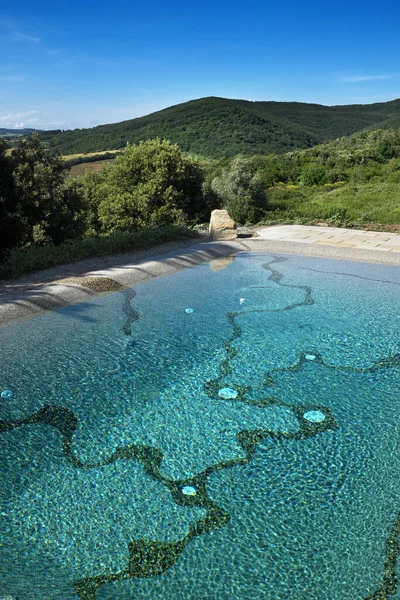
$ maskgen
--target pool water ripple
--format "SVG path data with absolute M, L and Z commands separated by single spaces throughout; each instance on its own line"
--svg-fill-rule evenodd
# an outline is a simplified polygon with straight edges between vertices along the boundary
M 380 600 L 396 594 L 396 540 L 400 471 L 396 411 L 399 368 L 398 323 L 388 319 L 399 305 L 394 286 L 369 281 L 394 277 L 390 268 L 360 264 L 358 270 L 368 281 L 325 276 L 313 272 L 332 269 L 328 260 L 239 254 L 227 271 L 212 272 L 204 265 L 98 299 L 83 312 L 72 307 L 1 330 L 4 386 L 12 384 L 16 397 L 2 400 L 2 435 L 6 441 L 4 469 L 11 486 L 2 506 L 7 542 L 1 549 L 3 566 L 12 561 L 16 577 L 5 571 L 7 593 L 29 598 L 105 600 L 157 597 L 168 599 L 229 597 L 237 600 L 268 597 L 321 600 L 329 587 L 332 600 Z M 221 398 L 217 392 L 226 387 L 238 391 L 237 397 Z M 324 415 L 324 419 L 306 419 L 307 413 Z M 194 314 L 184 314 L 187 307 L 195 307 Z M 22 580 L 32 582 L 29 594 Z

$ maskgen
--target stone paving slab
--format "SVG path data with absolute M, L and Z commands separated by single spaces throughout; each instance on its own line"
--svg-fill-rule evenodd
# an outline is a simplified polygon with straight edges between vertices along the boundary
M 389 232 L 383 232 L 330 227 L 324 227 L 297 225 L 283 225 L 258 229 L 257 232 L 260 238 L 264 240 L 271 240 L 290 242 L 327 245 L 349 247 L 364 249 L 372 248 L 378 251 L 382 250 L 386 252 L 400 253 L 400 234 Z

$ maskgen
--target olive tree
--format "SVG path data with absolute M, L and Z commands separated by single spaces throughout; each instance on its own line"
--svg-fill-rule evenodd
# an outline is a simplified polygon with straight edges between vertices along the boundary
M 231 217 L 240 224 L 247 223 L 256 223 L 264 216 L 267 205 L 267 200 L 263 185 L 258 174 L 255 171 L 255 167 L 250 160 L 240 156 L 233 160 L 229 168 L 222 171 L 221 175 L 213 179 L 211 186 L 213 191 L 221 198 L 222 206 L 227 209 Z

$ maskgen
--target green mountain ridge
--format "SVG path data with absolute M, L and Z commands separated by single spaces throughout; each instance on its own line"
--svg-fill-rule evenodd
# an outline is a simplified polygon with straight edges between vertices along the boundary
M 69 131 L 50 131 L 41 133 L 41 137 L 51 149 L 57 150 L 64 154 L 81 153 L 123 148 L 128 143 L 133 143 L 158 137 L 168 139 L 180 146 L 183 151 L 207 157 L 229 157 L 239 154 L 245 155 L 283 153 L 297 149 L 306 149 L 330 140 L 346 136 L 368 129 L 385 129 L 398 127 L 400 123 L 400 99 L 378 104 L 330 106 L 292 102 L 252 101 L 208 97 L 173 106 L 146 116 L 113 124 Z

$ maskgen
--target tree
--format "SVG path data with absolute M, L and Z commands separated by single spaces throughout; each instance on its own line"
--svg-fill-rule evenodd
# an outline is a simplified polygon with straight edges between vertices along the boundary
M 54 244 L 59 244 L 66 240 L 82 236 L 86 232 L 90 215 L 90 207 L 83 192 L 83 187 L 80 181 L 73 179 L 64 183 L 61 190 L 61 194 L 57 195 L 57 201 L 54 206 L 54 209 L 48 217 L 45 231 Z
M 37 134 L 33 134 L 29 139 L 21 141 L 11 155 L 13 178 L 16 193 L 17 201 L 11 216 L 17 217 L 21 223 L 19 245 L 29 244 L 35 241 L 53 241 L 52 236 L 57 230 L 64 202 L 62 187 L 65 175 L 65 168 L 61 156 L 47 152 L 45 147 Z
M 8 249 L 14 247 L 18 243 L 21 233 L 21 224 L 15 213 L 15 207 L 17 202 L 17 198 L 14 181 L 11 157 L 6 154 L 6 144 L 0 139 L 0 258 L 4 255 Z
M 201 168 L 192 158 L 184 156 L 178 146 L 165 140 L 155 139 L 132 146 L 128 146 L 122 155 L 117 157 L 112 165 L 104 170 L 98 178 L 98 187 L 95 192 L 98 199 L 98 214 L 103 230 L 109 232 L 173 224 L 184 224 L 197 218 L 204 209 L 202 186 L 204 176 Z
M 10 248 L 51 243 L 58 244 L 66 240 L 84 234 L 89 210 L 82 187 L 78 182 L 65 182 L 65 165 L 60 155 L 49 153 L 36 133 L 29 138 L 20 142 L 10 155 L 5 154 L 4 144 L 0 144 L 0 242 L 3 256 Z
M 231 217 L 240 224 L 248 223 L 256 223 L 265 215 L 265 211 L 267 207 L 267 200 L 263 185 L 258 174 L 255 173 L 255 168 L 251 160 L 238 156 L 232 163 L 229 169 L 225 169 L 220 176 L 214 178 L 211 185 L 214 192 L 221 198 L 222 204 L 228 211 Z

